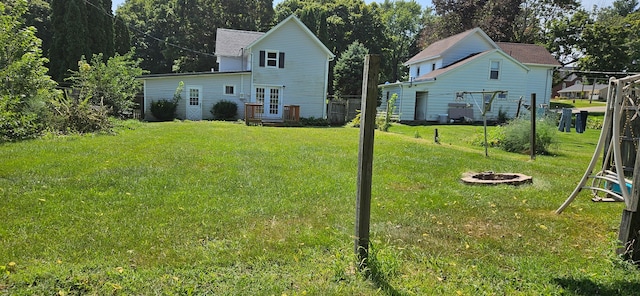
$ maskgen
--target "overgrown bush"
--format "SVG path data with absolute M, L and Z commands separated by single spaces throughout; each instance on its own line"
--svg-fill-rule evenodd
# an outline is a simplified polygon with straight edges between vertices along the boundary
M 0 143 L 5 142 L 35 138 L 39 136 L 42 126 L 38 121 L 38 117 L 35 113 L 13 112 L 2 107 L 0 107 Z M 0 101 L 0 105 L 4 102 Z M 5 100 L 6 98 L 1 99 Z
M 47 120 L 49 128 L 52 132 L 65 134 L 76 133 L 88 133 L 104 131 L 110 131 L 112 127 L 112 123 L 109 119 L 109 109 L 103 106 L 92 105 L 89 97 L 83 99 L 66 96 L 60 96 L 50 102 L 52 111 Z
M 504 138 L 499 145 L 502 149 L 509 152 L 524 153 L 530 153 L 531 121 L 527 119 L 518 118 L 510 121 L 508 124 L 503 127 Z M 536 123 L 536 153 L 541 154 L 548 153 L 551 145 L 555 143 L 557 130 L 554 118 L 545 117 Z
M 141 88 L 141 82 L 135 79 L 146 72 L 139 67 L 141 60 L 133 58 L 134 52 L 132 51 L 124 55 L 117 54 L 105 60 L 102 53 L 93 55 L 90 62 L 83 56 L 78 63 L 79 68 L 78 71 L 71 71 L 72 75 L 67 80 L 73 82 L 73 88 L 78 90 L 82 93 L 81 97 L 89 97 L 89 100 L 92 105 L 107 106 L 111 116 L 125 118 L 131 114 L 134 103 L 134 98 Z
M 221 100 L 215 104 L 210 112 L 211 112 L 216 120 L 234 120 L 237 115 L 238 107 L 237 103 L 226 100 Z
M 41 45 L 41 40 L 36 37 L 36 31 L 34 27 L 25 25 L 25 16 L 28 10 L 28 5 L 26 1 L 8 1 L 12 4 L 7 6 L 7 1 L 3 1 L 0 5 L 0 42 L 4 46 L 0 46 L 0 142 L 13 141 L 39 137 L 44 127 L 42 115 L 46 109 L 46 102 L 56 95 L 55 83 L 47 74 L 48 69 L 44 65 L 48 60 L 42 56 Z
M 150 111 L 155 118 L 160 121 L 171 121 L 177 118 L 176 112 L 178 104 L 182 99 L 181 95 L 184 84 L 181 80 L 176 89 L 172 100 L 164 99 L 153 101 L 151 103 Z

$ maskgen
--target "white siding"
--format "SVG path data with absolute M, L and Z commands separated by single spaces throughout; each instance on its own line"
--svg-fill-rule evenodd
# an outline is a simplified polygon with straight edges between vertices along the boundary
M 237 57 L 231 57 L 219 56 L 217 59 L 219 65 L 217 70 L 220 72 L 230 72 L 247 71 L 251 70 L 249 62 L 249 55 L 245 55 L 244 59 L 239 56 Z
M 549 101 L 552 95 L 552 67 L 546 66 L 537 66 L 527 65 L 531 70 L 529 73 L 527 88 L 527 100 L 528 102 L 531 94 L 536 92 L 536 102 L 539 104 L 549 104 Z
M 208 74 L 204 74 L 156 77 L 145 78 L 145 120 L 155 120 L 150 111 L 151 102 L 163 99 L 171 100 L 175 91 L 178 86 L 180 81 L 184 82 L 185 87 L 182 92 L 182 100 L 178 103 L 177 116 L 180 120 L 186 117 L 185 110 L 187 102 L 187 86 L 191 86 L 202 87 L 202 119 L 210 119 L 214 118 L 211 112 L 213 105 L 222 99 L 234 102 L 238 104 L 238 118 L 244 118 L 244 104 L 250 96 L 250 73 L 235 73 L 231 74 L 217 73 Z M 224 92 L 225 85 L 235 85 L 235 95 L 225 95 Z
M 413 78 L 416 78 L 431 72 L 434 70 L 434 63 L 435 65 L 435 69 L 439 69 L 442 68 L 443 59 L 438 59 L 436 60 L 431 60 L 420 62 L 421 63 L 411 65 L 409 71 L 409 76 Z M 418 66 L 420 69 L 419 74 L 418 71 Z
M 251 51 L 252 55 L 253 85 L 283 86 L 282 97 L 284 105 L 300 105 L 300 117 L 313 117 L 320 118 L 324 116 L 326 94 L 325 89 L 325 83 L 328 75 L 327 70 L 327 53 L 305 32 L 295 22 L 287 22 L 276 31 L 271 32 L 268 37 L 261 40 L 252 46 Z M 277 68 L 259 67 L 259 58 L 260 50 L 285 52 L 285 68 Z M 252 96 L 252 102 L 256 97 Z
M 478 93 L 465 95 L 463 101 L 456 100 L 456 92 L 472 92 L 504 90 L 508 92 L 508 98 L 502 100 L 496 99 L 492 105 L 491 111 L 487 113 L 487 119 L 496 119 L 500 110 L 506 112 L 509 117 L 514 117 L 518 104 L 518 100 L 522 95 L 528 101 L 526 90 L 528 78 L 527 70 L 517 63 L 513 61 L 500 51 L 496 51 L 473 60 L 460 67 L 438 76 L 436 81 L 412 83 L 403 83 L 401 88 L 396 84 L 389 86 L 382 86 L 384 95 L 387 91 L 399 93 L 400 120 L 415 120 L 415 102 L 416 92 L 428 92 L 427 109 L 426 119 L 430 121 L 437 121 L 439 114 L 448 114 L 449 103 L 469 103 L 474 110 L 474 120 L 481 120 L 481 113 L 478 105 L 482 106 L 482 94 Z M 501 64 L 500 76 L 498 80 L 489 79 L 490 61 L 500 60 Z

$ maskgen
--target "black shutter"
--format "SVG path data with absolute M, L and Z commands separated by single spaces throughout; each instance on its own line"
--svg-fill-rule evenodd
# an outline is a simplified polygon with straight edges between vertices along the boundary
M 264 50 L 261 50 L 259 53 L 259 66 L 261 67 L 265 67 L 265 58 L 266 54 Z
M 284 68 L 285 57 L 285 53 L 284 52 L 280 52 L 279 55 L 279 68 Z

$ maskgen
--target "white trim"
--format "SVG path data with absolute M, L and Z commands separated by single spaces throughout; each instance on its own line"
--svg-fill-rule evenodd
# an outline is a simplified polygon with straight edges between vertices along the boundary
M 502 60 L 490 59 L 489 62 L 489 80 L 501 81 L 502 65 Z M 497 78 L 492 78 L 492 74 L 494 70 L 493 66 L 494 62 L 497 63 L 498 68 L 497 71 Z
M 184 89 L 185 95 L 185 119 L 190 120 L 203 120 L 203 115 L 202 113 L 203 109 L 203 100 L 204 96 L 203 91 L 203 87 L 200 85 L 186 85 Z M 199 113 L 196 113 L 197 116 L 194 118 L 189 118 L 190 112 L 190 108 L 193 109 L 192 105 L 190 103 L 191 99 L 190 94 L 191 90 L 198 90 L 198 105 Z
M 265 67 L 268 68 L 279 68 L 280 62 L 280 51 L 278 50 L 265 50 Z M 271 66 L 269 63 L 270 59 L 271 61 L 275 61 L 275 65 Z M 269 54 L 271 53 L 271 54 L 275 54 L 275 58 L 269 58 Z

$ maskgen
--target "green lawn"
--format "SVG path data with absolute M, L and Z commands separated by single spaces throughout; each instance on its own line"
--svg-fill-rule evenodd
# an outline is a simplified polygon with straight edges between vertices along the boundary
M 585 134 L 561 133 L 553 154 L 530 161 L 528 156 L 489 149 L 489 158 L 484 157 L 484 148 L 470 145 L 471 139 L 481 136 L 482 126 L 392 126 L 389 133 L 376 132 L 371 223 L 373 280 L 354 272 L 353 257 L 358 130 L 351 128 L 293 128 L 247 127 L 239 123 L 205 122 L 129 123 L 116 135 L 80 136 L 52 138 L 0 145 L 0 294 L 15 295 L 165 295 L 169 294 L 292 295 L 631 295 L 640 289 L 640 271 L 616 258 L 614 249 L 623 203 L 592 203 L 585 192 L 560 216 L 553 213 L 578 183 L 593 152 L 599 131 L 587 130 Z M 534 177 L 533 185 L 486 187 L 467 186 L 458 181 L 464 171 L 486 171 L 525 173 Z M 433 143 L 434 128 L 439 130 L 441 144 Z
M 573 108 L 573 107 L 577 108 L 592 107 L 605 106 L 606 102 L 594 100 L 590 101 L 589 99 L 577 99 L 573 100 L 565 99 L 555 99 L 550 101 L 551 109 L 560 108 Z

